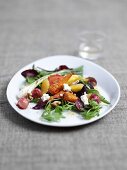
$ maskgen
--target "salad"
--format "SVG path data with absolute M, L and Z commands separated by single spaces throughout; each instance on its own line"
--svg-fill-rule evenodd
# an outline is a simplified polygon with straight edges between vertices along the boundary
M 60 65 L 59 67 L 54 70 L 51 71 L 43 69 L 42 68 L 33 66 L 32 68 L 24 71 L 21 74 L 25 79 L 26 86 L 19 90 L 19 91 L 17 104 L 16 104 L 19 109 L 27 109 L 27 108 L 30 103 L 34 103 L 34 107 L 31 108 L 37 110 L 38 110 L 42 109 L 42 113 L 41 117 L 43 120 L 50 121 L 58 121 L 63 118 L 64 118 L 64 111 L 68 111 L 69 110 L 74 112 L 78 111 L 78 114 L 84 119 L 88 120 L 96 116 L 99 116 L 100 109 L 103 107 L 103 104 L 110 104 L 110 102 L 105 99 L 100 93 L 97 89 L 97 80 L 93 77 L 84 77 L 83 74 L 83 66 L 82 66 L 75 68 L 70 68 L 65 65 Z

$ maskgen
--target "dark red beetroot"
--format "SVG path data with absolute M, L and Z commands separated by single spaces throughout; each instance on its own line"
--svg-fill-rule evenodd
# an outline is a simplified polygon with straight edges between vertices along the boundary
M 32 97 L 35 98 L 40 98 L 42 96 L 42 92 L 39 88 L 35 88 L 32 92 Z
M 42 99 L 40 99 L 36 105 L 36 106 L 33 107 L 33 109 L 38 110 L 43 109 L 47 103 L 47 101 L 42 101 Z
M 28 107 L 29 103 L 29 102 L 25 97 L 24 99 L 23 97 L 19 99 L 16 105 L 18 106 L 18 108 L 22 109 L 26 109 Z
M 91 94 L 90 98 L 88 99 L 95 101 L 99 104 L 100 102 L 100 97 L 99 96 L 95 94 Z
M 84 110 L 84 103 L 79 99 L 77 99 L 75 103 L 76 108 L 80 111 Z
M 84 96 L 84 92 L 87 92 L 87 87 L 84 85 L 82 89 L 78 92 L 77 91 L 76 96 L 80 98 L 83 94 Z
M 93 86 L 96 86 L 97 84 L 97 82 L 95 78 L 91 77 L 87 77 L 88 83 L 89 83 Z
M 90 89 L 94 89 L 94 85 L 93 87 L 92 83 L 88 82 L 87 84 Z

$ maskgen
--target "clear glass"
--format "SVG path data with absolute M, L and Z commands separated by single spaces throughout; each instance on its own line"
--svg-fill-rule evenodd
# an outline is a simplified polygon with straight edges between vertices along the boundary
M 80 38 L 79 54 L 80 57 L 85 58 L 90 60 L 94 60 L 103 56 L 104 50 L 104 43 L 105 35 L 103 33 L 95 31 L 94 32 L 92 31 L 84 31 L 86 32 L 82 32 L 80 35 L 79 40 Z

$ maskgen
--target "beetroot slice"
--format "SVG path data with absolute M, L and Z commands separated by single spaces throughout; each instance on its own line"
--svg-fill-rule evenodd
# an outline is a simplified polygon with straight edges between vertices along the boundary
M 84 110 L 84 103 L 79 99 L 77 99 L 75 103 L 75 105 L 77 109 L 77 110 L 82 111 Z
M 40 99 L 36 105 L 36 106 L 33 107 L 33 109 L 38 110 L 43 109 L 47 103 L 47 101 L 42 101 L 42 99 Z
M 87 91 L 87 87 L 84 85 L 80 91 L 76 93 L 76 96 L 80 98 L 80 97 L 85 94 L 83 93 Z

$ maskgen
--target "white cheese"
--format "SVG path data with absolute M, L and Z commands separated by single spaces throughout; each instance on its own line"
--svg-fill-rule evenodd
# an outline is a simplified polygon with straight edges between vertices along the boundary
M 63 94 L 60 94 L 60 97 L 63 97 Z
M 46 101 L 50 99 L 50 98 L 49 94 L 46 94 L 44 93 L 41 98 L 43 101 Z
M 88 100 L 87 95 L 88 94 L 84 93 L 85 94 L 80 97 L 82 102 L 86 105 L 89 104 Z
M 67 85 L 69 84 L 63 84 L 63 90 L 66 91 L 71 91 L 71 87 L 69 86 Z

